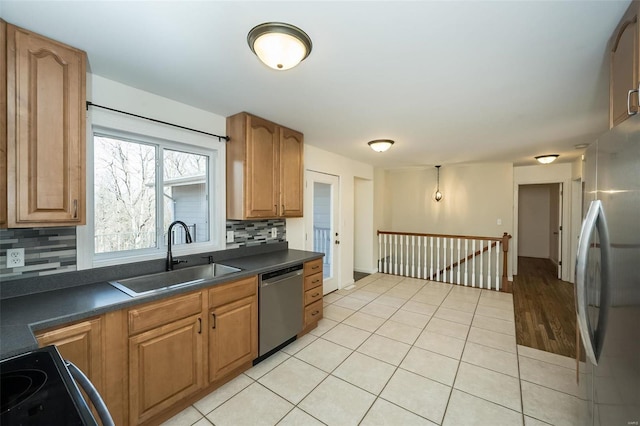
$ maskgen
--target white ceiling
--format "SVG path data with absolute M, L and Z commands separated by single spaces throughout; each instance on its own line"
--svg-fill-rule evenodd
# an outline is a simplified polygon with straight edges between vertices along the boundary
M 533 164 L 532 156 L 557 152 L 565 162 L 582 153 L 573 145 L 590 142 L 608 127 L 608 86 L 607 41 L 630 1 L 381 1 L 250 2 L 238 1 L 0 1 L 0 15 L 7 21 L 85 50 L 93 73 L 221 115 L 247 111 L 304 132 L 306 143 L 377 166 L 399 167 L 486 161 L 509 161 L 518 165 Z M 289 71 L 277 72 L 261 64 L 247 46 L 246 35 L 253 26 L 266 21 L 284 21 L 302 28 L 313 40 L 313 53 L 299 66 Z M 376 138 L 391 138 L 397 142 L 386 154 L 373 153 L 365 143 Z

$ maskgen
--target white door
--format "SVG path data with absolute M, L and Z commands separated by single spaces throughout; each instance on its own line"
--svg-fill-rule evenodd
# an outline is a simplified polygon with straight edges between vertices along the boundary
M 309 220 L 305 220 L 306 232 L 306 250 L 324 253 L 323 264 L 323 293 L 326 294 L 339 288 L 339 269 L 338 265 L 340 237 L 339 232 L 339 211 L 338 207 L 339 185 L 339 180 L 337 176 L 311 171 L 307 171 L 306 178 L 305 204 L 312 213 Z

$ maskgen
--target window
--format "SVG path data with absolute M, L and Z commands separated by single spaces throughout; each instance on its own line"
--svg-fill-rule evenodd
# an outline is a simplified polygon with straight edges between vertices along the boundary
M 78 228 L 78 265 L 79 269 L 161 258 L 166 255 L 167 231 L 172 221 L 179 220 L 187 224 L 194 244 L 187 245 L 183 226 L 172 227 L 172 247 L 177 255 L 224 249 L 224 170 L 222 162 L 224 158 L 224 144 L 210 138 L 165 126 L 136 122 L 132 119 L 94 114 L 92 142 L 88 148 L 87 205 L 87 227 Z

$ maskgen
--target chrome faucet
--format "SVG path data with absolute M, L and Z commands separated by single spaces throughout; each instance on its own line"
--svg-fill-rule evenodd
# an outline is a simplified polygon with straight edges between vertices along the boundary
M 186 261 L 182 260 L 174 260 L 172 254 L 171 248 L 172 244 L 172 230 L 173 226 L 177 224 L 182 226 L 184 229 L 186 234 L 185 239 L 187 244 L 192 243 L 192 238 L 187 225 L 181 221 L 174 221 L 169 225 L 168 230 L 168 246 L 166 264 L 166 270 L 169 271 L 173 270 L 173 266 Z

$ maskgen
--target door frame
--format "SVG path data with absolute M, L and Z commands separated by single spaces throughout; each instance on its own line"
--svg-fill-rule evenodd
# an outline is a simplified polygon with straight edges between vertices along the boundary
M 332 275 L 330 279 L 324 278 L 323 289 L 323 293 L 326 294 L 332 291 L 342 289 L 340 271 L 341 247 L 339 243 L 342 233 L 341 224 L 339 216 L 340 212 L 340 189 L 341 181 L 340 176 L 322 172 L 307 169 L 305 172 L 305 205 L 310 213 L 305 216 L 304 226 L 305 230 L 305 250 L 314 251 L 313 224 L 314 226 L 314 196 L 313 183 L 318 182 L 332 185 L 332 195 L 331 234 L 330 238 L 332 250 Z
M 509 244 L 511 256 L 511 269 L 512 273 L 508 280 L 513 280 L 513 275 L 517 275 L 518 243 L 519 205 L 519 186 L 531 184 L 548 184 L 563 183 L 564 196 L 562 206 L 562 226 L 565 231 L 571 223 L 571 168 L 572 164 L 564 163 L 565 164 L 538 166 L 525 166 L 517 168 L 521 170 L 514 170 L 513 219 L 513 231 L 511 244 Z M 573 258 L 569 253 L 574 253 L 577 248 L 572 246 L 569 242 L 569 232 L 562 232 L 562 259 L 564 260 Z M 562 270 L 563 280 L 567 281 L 572 278 L 570 271 L 571 267 L 570 262 L 563 261 Z M 544 176 L 542 176 L 542 170 L 544 170 Z

